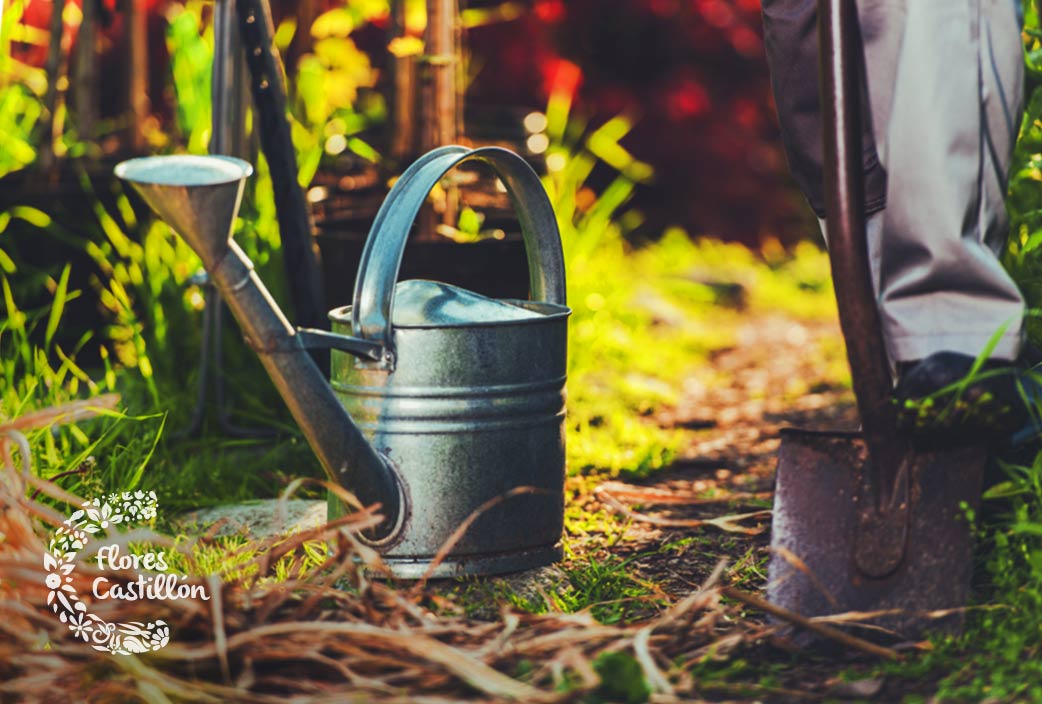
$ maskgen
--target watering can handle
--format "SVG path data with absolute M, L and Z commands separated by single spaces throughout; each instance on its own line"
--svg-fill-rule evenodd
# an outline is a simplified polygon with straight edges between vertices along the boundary
M 566 306 L 566 287 L 560 236 L 554 212 L 539 178 L 525 160 L 510 150 L 493 147 L 470 149 L 460 146 L 446 146 L 431 151 L 412 164 L 399 178 L 378 211 L 362 253 L 353 296 L 352 327 L 355 336 L 380 344 L 385 353 L 393 356 L 392 315 L 394 290 L 410 229 L 429 192 L 447 172 L 464 161 L 477 160 L 489 164 L 505 186 L 518 216 L 526 249 L 532 299 Z

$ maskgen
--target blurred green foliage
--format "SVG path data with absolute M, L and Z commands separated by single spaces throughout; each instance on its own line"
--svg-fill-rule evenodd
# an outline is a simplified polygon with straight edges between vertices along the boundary
M 1024 26 L 1026 95 L 1025 105 L 1010 171 L 1007 204 L 1011 222 L 1009 245 L 1003 262 L 1020 287 L 1030 308 L 1042 309 L 1042 228 L 1042 31 L 1037 4 L 1032 0 L 1022 0 L 1025 20 Z M 1027 324 L 1029 335 L 1037 343 L 1042 342 L 1042 329 L 1038 317 L 1028 317 Z
M 12 56 L 11 46 L 13 38 L 17 35 L 24 7 L 22 2 L 11 2 L 0 14 L 0 176 L 33 163 L 37 155 L 37 148 L 34 138 L 37 123 L 43 112 L 42 97 L 48 85 L 43 71 L 19 61 Z
M 626 704 L 640 704 L 647 701 L 653 692 L 645 678 L 643 668 L 630 654 L 622 652 L 600 654 L 593 664 L 594 669 L 600 676 L 602 681 L 596 696 L 586 700 L 592 702 L 622 702 Z

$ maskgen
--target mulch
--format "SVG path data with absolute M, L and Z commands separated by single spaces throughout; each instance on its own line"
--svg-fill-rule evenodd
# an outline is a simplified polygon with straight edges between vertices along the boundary
M 684 382 L 684 403 L 656 414 L 654 422 L 696 428 L 692 443 L 673 466 L 642 481 L 606 481 L 582 498 L 592 508 L 619 513 L 627 520 L 625 537 L 610 548 L 618 556 L 631 557 L 633 573 L 661 589 L 667 606 L 635 623 L 599 624 L 589 612 L 526 614 L 501 606 L 491 619 L 468 618 L 445 606 L 446 597 L 422 583 L 402 584 L 381 578 L 380 558 L 354 537 L 375 519 L 363 511 L 281 541 L 259 543 L 253 575 L 229 581 L 198 579 L 214 598 L 165 601 L 92 601 L 89 588 L 94 578 L 128 579 L 86 563 L 69 576 L 88 610 L 113 623 L 165 620 L 172 634 L 166 647 L 133 655 L 115 655 L 90 649 L 49 608 L 43 555 L 48 549 L 45 535 L 64 518 L 27 494 L 30 488 L 71 504 L 79 501 L 48 482 L 7 468 L 0 491 L 0 700 L 55 701 L 72 697 L 88 701 L 399 702 L 499 701 L 564 702 L 595 694 L 605 701 L 624 701 L 630 695 L 605 674 L 617 667 L 616 653 L 637 664 L 651 701 L 815 700 L 828 697 L 885 698 L 895 693 L 892 684 L 873 676 L 842 682 L 837 674 L 852 665 L 863 670 L 897 654 L 812 623 L 828 646 L 826 655 L 794 655 L 778 630 L 800 619 L 781 612 L 768 621 L 758 596 L 763 586 L 773 459 L 781 426 L 849 427 L 856 421 L 850 391 L 835 377 L 838 331 L 835 324 L 796 322 L 776 315 L 748 321 L 736 347 L 723 351 Z M 323 540 L 337 547 L 325 563 L 289 581 L 270 580 L 277 559 L 294 553 L 306 540 Z M 759 663 L 782 676 L 767 678 L 754 666 L 750 678 L 699 677 L 707 662 Z M 659 549 L 680 541 L 680 550 Z M 596 550 L 596 535 L 585 543 Z

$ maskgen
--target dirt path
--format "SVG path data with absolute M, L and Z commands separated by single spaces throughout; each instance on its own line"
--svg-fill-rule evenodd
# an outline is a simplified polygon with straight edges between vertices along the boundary
M 660 411 L 655 420 L 664 425 L 695 429 L 692 441 L 673 465 L 642 482 L 609 482 L 600 486 L 591 501 L 617 513 L 628 509 L 639 515 L 629 525 L 624 536 L 613 549 L 616 555 L 635 558 L 632 564 L 637 575 L 659 585 L 672 598 L 682 597 L 704 580 L 722 556 L 729 559 L 733 575 L 748 589 L 762 589 L 768 536 L 771 493 L 780 428 L 791 426 L 838 429 L 857 427 L 852 395 L 845 381 L 845 358 L 836 322 L 801 322 L 775 313 L 750 319 L 742 324 L 733 347 L 720 351 L 683 381 L 684 399 L 677 407 Z M 723 529 L 714 525 L 681 525 L 686 522 L 750 513 L 755 514 Z

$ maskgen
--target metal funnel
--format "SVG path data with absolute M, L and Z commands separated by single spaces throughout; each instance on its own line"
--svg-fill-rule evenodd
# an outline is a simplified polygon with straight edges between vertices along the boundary
M 233 223 L 239 209 L 245 181 L 253 172 L 252 166 L 243 160 L 222 156 L 173 155 L 137 158 L 122 162 L 115 167 L 116 176 L 131 183 L 147 204 L 195 250 L 208 270 L 223 257 L 228 248 Z
M 254 271 L 252 262 L 231 238 L 231 228 L 238 211 L 245 181 L 254 171 L 249 163 L 232 157 L 179 155 L 146 157 L 124 161 L 115 167 L 115 175 L 131 183 L 153 210 L 175 230 L 198 254 L 212 281 L 236 319 L 249 345 L 253 348 L 331 480 L 348 488 L 365 505 L 380 504 L 385 520 L 367 534 L 376 545 L 392 542 L 401 529 L 406 515 L 403 489 L 394 468 L 373 448 L 345 410 L 305 348 L 304 336 L 290 324 Z M 304 331 L 327 346 L 352 345 L 350 340 L 318 331 Z

